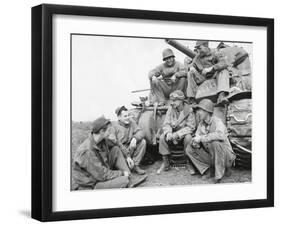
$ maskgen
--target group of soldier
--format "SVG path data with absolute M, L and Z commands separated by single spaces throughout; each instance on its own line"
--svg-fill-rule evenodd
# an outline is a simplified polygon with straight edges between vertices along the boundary
M 235 159 L 235 155 L 228 139 L 227 129 L 222 121 L 214 115 L 214 103 L 208 99 L 203 99 L 198 104 L 194 104 L 197 87 L 207 79 L 216 78 L 218 86 L 217 104 L 227 104 L 226 96 L 229 91 L 229 79 L 226 71 L 227 65 L 222 55 L 210 49 L 207 41 L 197 41 L 196 46 L 197 55 L 190 64 L 186 67 L 179 62 L 175 61 L 175 57 L 171 49 L 164 49 L 163 54 L 163 63 L 148 73 L 151 86 L 151 101 L 158 105 L 167 104 L 168 99 L 170 103 L 165 118 L 159 142 L 159 152 L 162 156 L 163 162 L 161 168 L 165 171 L 171 170 L 169 158 L 172 146 L 181 144 L 188 159 L 187 170 L 191 175 L 200 174 L 204 178 L 213 177 L 214 183 L 219 183 L 224 176 L 228 176 L 231 172 L 231 168 Z M 144 133 L 130 115 L 128 110 L 124 105 L 115 110 L 118 121 L 112 122 L 103 116 L 96 119 L 93 123 L 91 134 L 78 148 L 74 157 L 72 174 L 74 190 L 116 188 L 130 187 L 131 178 L 133 174 L 139 175 L 146 179 L 146 173 L 140 166 L 146 151 L 146 142 Z

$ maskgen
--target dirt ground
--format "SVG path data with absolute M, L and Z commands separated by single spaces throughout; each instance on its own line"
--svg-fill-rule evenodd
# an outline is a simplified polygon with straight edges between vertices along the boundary
M 153 152 L 149 159 L 153 159 L 154 164 L 148 164 L 149 161 L 145 161 L 146 164 L 141 166 L 146 172 L 148 176 L 146 181 L 139 185 L 139 187 L 167 186 L 176 185 L 183 185 L 206 184 L 213 184 L 212 178 L 208 179 L 204 179 L 198 174 L 194 175 L 190 175 L 186 168 L 172 168 L 168 171 L 162 171 L 160 175 L 157 174 L 157 171 L 162 163 L 160 157 L 157 153 L 156 149 L 150 149 L 146 150 Z M 74 156 L 77 148 L 87 137 L 90 131 L 90 127 L 89 123 L 73 123 L 72 128 L 72 156 Z M 231 176 L 222 178 L 221 183 L 251 182 L 251 170 L 243 169 L 233 169 Z

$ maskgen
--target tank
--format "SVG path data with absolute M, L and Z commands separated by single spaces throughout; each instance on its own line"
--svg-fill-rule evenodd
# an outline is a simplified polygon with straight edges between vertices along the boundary
M 230 104 L 226 106 L 215 107 L 214 113 L 217 117 L 221 118 L 227 127 L 229 132 L 229 139 L 232 145 L 233 149 L 237 156 L 236 163 L 237 167 L 251 168 L 251 127 L 252 129 L 251 114 L 252 110 L 251 103 L 251 65 L 248 54 L 243 48 L 236 46 L 229 46 L 220 44 L 217 49 L 217 51 L 222 52 L 225 56 L 227 60 L 228 66 L 227 70 L 230 76 L 230 93 L 228 97 Z M 134 108 L 130 109 L 132 115 L 140 127 L 145 133 L 145 137 L 148 145 L 156 146 L 162 133 L 162 127 L 169 104 L 169 100 L 166 106 L 150 106 L 147 99 L 141 98 L 140 101 L 133 104 Z M 209 79 L 202 83 L 198 88 L 196 99 L 197 104 L 201 99 L 206 98 L 210 99 L 214 102 L 217 102 L 217 85 L 215 79 Z M 196 53 L 175 40 L 168 39 L 164 40 L 170 45 L 192 59 L 196 56 Z M 175 164 L 180 164 L 185 160 L 178 158 L 179 151 L 175 150 L 175 156 L 171 156 Z

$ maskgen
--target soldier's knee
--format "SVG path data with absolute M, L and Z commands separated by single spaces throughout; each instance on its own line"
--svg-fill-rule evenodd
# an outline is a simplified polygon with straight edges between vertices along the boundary
M 184 144 L 186 145 L 190 144 L 192 140 L 192 136 L 189 134 L 185 136 L 184 139 Z

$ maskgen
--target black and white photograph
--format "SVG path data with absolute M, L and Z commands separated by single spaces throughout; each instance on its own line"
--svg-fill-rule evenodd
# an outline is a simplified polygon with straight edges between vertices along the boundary
M 142 189 L 146 187 L 194 186 L 194 187 L 207 185 L 218 186 L 222 184 L 245 183 L 252 183 L 252 91 L 253 43 L 242 39 L 232 40 L 192 39 L 186 38 L 122 36 L 94 34 L 72 33 L 70 37 L 71 107 L 71 149 L 70 190 L 74 192 L 81 190 L 113 189 Z

